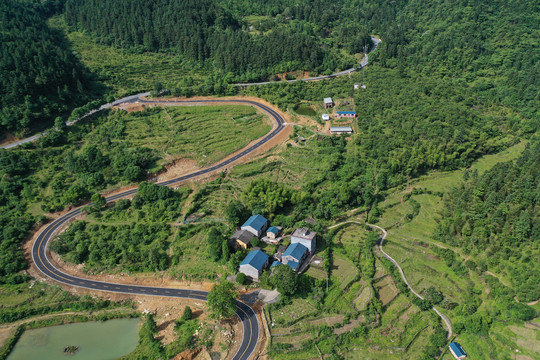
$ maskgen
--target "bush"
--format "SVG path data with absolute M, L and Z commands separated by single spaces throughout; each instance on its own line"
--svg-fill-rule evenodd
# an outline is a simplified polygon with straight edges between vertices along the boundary
M 239 284 L 244 285 L 246 284 L 247 280 L 247 276 L 243 273 L 238 273 L 237 277 L 236 275 L 236 280 Z

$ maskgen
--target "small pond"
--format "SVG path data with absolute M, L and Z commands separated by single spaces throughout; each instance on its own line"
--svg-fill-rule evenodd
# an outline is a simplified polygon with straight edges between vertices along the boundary
M 66 359 L 89 360 L 97 360 L 114 359 L 127 354 L 134 350 L 138 342 L 139 318 L 134 319 L 125 319 L 111 320 L 104 322 L 93 322 L 79 323 L 35 329 L 25 331 L 8 357 L 7 360 L 27 360 L 31 359 L 48 360 Z M 73 354 L 65 354 L 63 348 L 67 346 L 76 346 L 80 348 Z
M 301 115 L 310 116 L 314 116 L 317 114 L 315 110 L 312 107 L 300 104 L 299 104 L 294 107 L 294 111 L 299 114 Z

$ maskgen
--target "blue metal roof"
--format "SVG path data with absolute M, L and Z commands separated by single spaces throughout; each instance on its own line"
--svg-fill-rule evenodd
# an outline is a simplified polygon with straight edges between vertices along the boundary
M 268 220 L 261 215 L 252 215 L 241 227 L 245 227 L 249 226 L 259 231 L 260 230 L 266 225 L 267 221 Z
M 267 260 L 268 260 L 269 256 L 260 250 L 254 250 L 256 251 L 251 251 L 245 258 L 240 265 L 250 265 L 254 267 L 254 268 L 258 270 L 262 270 L 263 267 Z
M 336 113 L 342 115 L 347 114 L 356 114 L 356 112 L 354 111 L 339 111 Z
M 289 246 L 284 253 L 283 256 L 292 256 L 295 260 L 300 260 L 304 254 L 308 251 L 307 247 L 306 247 L 300 243 L 296 243 Z
M 279 230 L 276 226 L 273 226 L 271 227 L 266 231 L 269 232 L 276 234 L 280 231 Z
M 466 356 L 467 355 L 461 346 L 456 342 L 453 342 L 449 344 L 449 346 L 450 348 L 458 358 L 462 356 Z
M 283 265 L 283 263 L 277 260 L 275 261 L 274 261 L 270 267 L 271 267 L 271 268 L 279 265 Z
M 299 263 L 295 261 L 290 261 L 286 264 L 293 270 L 296 271 L 299 265 Z

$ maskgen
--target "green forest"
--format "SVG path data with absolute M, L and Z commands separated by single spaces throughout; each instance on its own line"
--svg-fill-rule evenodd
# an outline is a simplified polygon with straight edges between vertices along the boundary
M 445 196 L 444 209 L 436 236 L 442 241 L 461 248 L 473 257 L 466 265 L 473 270 L 484 271 L 488 268 L 496 270 L 512 279 L 512 287 L 520 301 L 531 302 L 540 298 L 540 268 L 537 260 L 540 255 L 537 241 L 540 237 L 540 211 L 538 202 L 540 191 L 540 141 L 534 140 L 517 160 L 506 163 L 499 163 L 481 176 L 474 172 L 466 173 L 467 180 L 458 188 L 454 189 Z
M 30 127 L 37 125 L 45 125 L 58 115 L 64 115 L 76 105 L 82 105 L 89 100 L 90 77 L 85 68 L 71 52 L 62 34 L 49 28 L 46 23 L 46 18 L 57 10 L 60 2 L 53 1 L 28 3 L 15 0 L 5 0 L 0 5 L 0 94 L 0 136 L 7 131 L 23 134 Z

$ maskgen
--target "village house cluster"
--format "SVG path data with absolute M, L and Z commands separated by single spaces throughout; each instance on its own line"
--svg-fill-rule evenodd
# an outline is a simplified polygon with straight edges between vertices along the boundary
M 330 134 L 350 134 L 353 132 L 352 127 L 348 126 L 342 126 L 338 127 L 330 127 Z M 357 117 L 357 113 L 354 111 L 337 111 L 335 115 L 334 114 L 335 119 L 341 119 L 346 118 L 353 119 Z M 323 99 L 324 108 L 329 109 L 335 106 L 334 101 L 329 97 Z M 330 114 L 325 113 L 321 115 L 323 121 L 330 121 Z
M 239 272 L 243 273 L 254 280 L 258 280 L 263 271 L 268 268 L 272 268 L 278 265 L 286 265 L 296 272 L 302 272 L 307 266 L 310 258 L 314 253 L 316 249 L 316 233 L 306 228 L 300 228 L 294 230 L 291 236 L 290 246 L 286 247 L 282 245 L 278 247 L 277 251 L 271 256 L 262 251 L 260 248 L 254 247 L 243 260 L 239 267 Z M 261 215 L 253 215 L 235 232 L 231 238 L 231 243 L 238 247 L 245 249 L 249 248 L 253 242 L 254 238 L 267 243 L 276 245 L 280 243 L 282 239 L 282 228 L 278 226 L 273 226 L 269 227 L 269 221 Z

